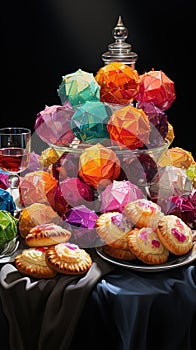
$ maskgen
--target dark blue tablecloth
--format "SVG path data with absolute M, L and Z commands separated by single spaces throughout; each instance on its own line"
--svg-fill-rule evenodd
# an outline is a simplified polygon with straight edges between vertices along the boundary
M 87 298 L 82 312 L 77 323 L 70 347 L 59 348 L 65 350 L 78 350 L 82 348 L 86 350 L 188 350 L 196 350 L 196 263 L 192 264 L 170 270 L 159 272 L 141 272 L 130 270 L 126 268 L 116 267 L 97 281 Z M 9 350 L 8 341 L 8 323 L 2 309 L 0 309 L 0 328 L 1 332 L 0 341 L 0 350 Z M 66 327 L 62 323 L 61 326 L 66 334 Z M 52 336 L 55 340 L 56 333 L 54 328 Z M 55 350 L 60 350 L 57 346 Z M 100 259 L 97 263 L 101 263 Z M 21 350 L 17 348 L 13 350 Z M 43 350 L 47 348 L 39 348 Z
M 134 350 L 196 350 L 196 265 L 191 265 L 185 267 L 158 273 L 141 273 L 130 271 L 121 268 L 106 276 L 96 284 L 89 298 L 77 328 L 72 344 L 72 350 L 79 349 L 81 344 L 85 344 L 85 349 L 91 349 Z

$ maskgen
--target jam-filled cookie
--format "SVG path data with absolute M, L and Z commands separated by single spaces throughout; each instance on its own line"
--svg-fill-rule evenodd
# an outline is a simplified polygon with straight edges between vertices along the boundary
M 67 242 L 71 236 L 71 232 L 69 230 L 65 229 L 60 226 L 53 223 L 49 223 L 47 224 L 37 225 L 30 230 L 29 234 L 25 237 L 25 241 L 28 246 L 31 247 L 36 247 L 49 246 L 60 243 L 65 242 Z
M 131 230 L 133 225 L 132 225 L 122 213 L 116 212 L 107 212 L 102 214 L 97 218 L 96 223 L 96 230 L 98 234 L 103 240 L 105 243 L 117 248 L 127 249 L 127 233 Z
M 157 234 L 157 230 L 156 228 L 146 227 L 142 227 L 144 228 L 132 230 L 129 235 L 128 237 L 128 241 L 129 247 L 132 252 L 138 259 L 147 264 L 161 264 L 166 262 L 168 258 L 169 254 L 169 252 L 167 248 L 162 244 Z
M 178 217 L 174 215 L 165 215 L 160 221 L 158 226 L 157 233 L 162 244 L 172 253 L 176 255 L 182 255 L 190 251 L 193 245 L 193 236 L 191 228 L 181 219 Z
M 49 267 L 50 267 L 56 271 L 63 274 L 83 274 L 87 272 L 90 268 L 92 264 L 92 260 L 90 255 L 83 249 L 80 248 L 76 245 L 68 242 L 66 243 L 60 243 L 56 245 L 48 247 L 48 248 L 46 252 L 46 261 Z
M 128 247 L 125 249 L 120 248 L 116 248 L 110 245 L 106 245 L 104 246 L 103 247 L 103 251 L 108 255 L 114 258 L 121 260 L 132 260 L 136 258 L 136 257 L 131 251 Z
M 145 199 L 139 199 L 132 202 L 129 202 L 125 207 L 124 213 L 127 217 L 135 226 L 139 228 L 146 227 L 157 227 L 160 220 L 164 215 L 161 210 L 161 207 L 157 204 L 149 200 Z
M 18 271 L 23 274 L 23 275 L 28 276 L 35 278 L 51 278 L 53 277 L 58 273 L 46 264 L 45 256 L 47 248 L 44 247 L 40 248 L 42 247 L 39 248 L 29 248 L 25 249 L 19 254 L 15 257 L 15 265 Z

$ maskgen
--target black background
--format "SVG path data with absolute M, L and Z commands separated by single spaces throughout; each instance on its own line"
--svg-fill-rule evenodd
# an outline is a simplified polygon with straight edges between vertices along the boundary
M 56 0 L 12 1 L 6 0 L 1 6 L 1 126 L 20 125 L 27 126 L 34 130 L 34 125 L 37 113 L 44 109 L 46 105 L 60 104 L 57 90 L 64 75 L 74 72 L 79 69 L 95 74 L 103 64 L 101 54 L 108 50 L 108 44 L 113 43 L 112 30 L 121 14 L 124 23 L 128 30 L 127 42 L 131 43 L 133 51 L 137 53 L 139 57 L 135 67 L 140 74 L 151 69 L 161 70 L 175 83 L 176 99 L 171 107 L 167 111 L 168 120 L 173 125 L 175 137 L 172 145 L 181 147 L 189 151 L 196 157 L 196 147 L 194 139 L 194 123 L 195 114 L 193 102 L 195 70 L 193 62 L 194 38 L 193 30 L 194 22 L 194 0 L 168 0 L 160 1 L 152 0 L 146 1 L 104 0 L 90 0 L 76 1 Z

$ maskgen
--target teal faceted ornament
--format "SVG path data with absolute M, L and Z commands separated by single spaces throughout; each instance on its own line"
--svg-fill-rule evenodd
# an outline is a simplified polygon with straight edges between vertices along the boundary
M 72 116 L 71 121 L 71 127 L 74 134 L 80 141 L 89 143 L 94 144 L 101 141 L 101 139 L 105 140 L 105 139 L 109 140 L 110 138 L 107 128 L 108 122 L 112 114 L 111 108 L 106 104 L 100 101 L 94 102 L 90 101 L 86 101 L 85 103 L 77 107 L 76 110 Z
M 72 106 L 76 106 L 80 104 L 82 104 L 87 101 L 99 101 L 100 99 L 100 87 L 96 80 L 95 79 L 92 73 L 89 73 L 84 71 L 80 69 L 77 70 L 77 71 L 71 74 L 68 74 L 62 77 L 62 81 L 59 87 L 59 89 L 57 89 L 58 95 L 60 98 L 62 105 L 68 100 Z

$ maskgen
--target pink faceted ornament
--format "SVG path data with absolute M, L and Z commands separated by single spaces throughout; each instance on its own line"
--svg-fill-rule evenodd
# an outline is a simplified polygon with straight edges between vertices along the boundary
M 60 106 L 62 105 L 54 105 L 52 106 L 46 106 L 44 110 L 40 111 L 37 115 L 34 128 L 37 135 L 45 142 L 52 145 L 64 146 L 72 142 L 75 137 L 72 130 L 71 131 L 70 122 L 71 118 L 74 112 L 69 105 Z
M 101 203 L 100 212 L 105 212 L 114 211 L 123 212 L 125 207 L 129 202 L 134 201 L 138 199 L 144 198 L 144 195 L 142 191 L 137 185 L 133 184 L 130 182 L 125 180 L 119 181 L 114 180 L 113 183 L 109 184 L 101 194 Z
M 139 91 L 137 95 L 136 100 L 140 103 L 150 102 L 155 104 L 155 106 L 156 106 L 162 110 L 166 110 L 167 109 L 171 106 L 174 101 L 176 97 L 174 86 L 174 82 L 168 78 L 166 74 L 162 71 L 158 71 L 152 70 L 148 72 L 147 72 L 140 76 L 141 81 L 140 82 L 140 86 Z

